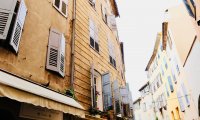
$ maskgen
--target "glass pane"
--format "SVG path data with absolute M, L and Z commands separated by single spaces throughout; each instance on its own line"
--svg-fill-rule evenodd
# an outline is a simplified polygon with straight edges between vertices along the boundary
M 55 3 L 54 3 L 57 8 L 59 9 L 60 5 L 60 0 L 55 0 Z
M 62 2 L 62 13 L 66 15 L 66 3 L 64 2 Z

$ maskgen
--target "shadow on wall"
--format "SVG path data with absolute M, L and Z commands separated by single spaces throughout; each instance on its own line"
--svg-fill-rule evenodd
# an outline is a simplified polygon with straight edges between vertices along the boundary
M 199 118 L 200 116 L 200 96 L 199 94 L 198 106 L 199 114 Z

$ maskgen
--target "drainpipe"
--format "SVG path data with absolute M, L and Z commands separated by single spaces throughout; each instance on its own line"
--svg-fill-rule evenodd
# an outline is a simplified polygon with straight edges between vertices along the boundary
M 73 0 L 73 6 L 72 21 L 72 32 L 71 47 L 71 72 L 70 85 L 71 89 L 74 89 L 74 55 L 75 41 L 75 25 L 76 21 L 75 23 L 76 17 L 76 0 Z

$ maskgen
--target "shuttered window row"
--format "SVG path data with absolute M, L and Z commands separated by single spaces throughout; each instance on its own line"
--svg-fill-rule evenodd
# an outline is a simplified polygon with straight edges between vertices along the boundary
M 2 41 L 8 40 L 10 45 L 17 54 L 18 51 L 20 42 L 22 34 L 23 26 L 24 26 L 25 18 L 27 13 L 27 9 L 24 0 L 22 0 L 19 2 L 16 0 L 1 0 L 0 3 L 0 40 L 4 40 Z
M 20 41 L 21 40 L 22 32 L 24 26 L 25 20 L 27 13 L 27 8 L 24 0 L 21 0 L 20 2 L 16 0 L 1 0 L 0 3 L 0 40 L 4 40 L 2 41 L 8 40 L 10 45 L 16 53 L 18 53 Z M 49 41 L 47 57 L 46 68 L 53 71 L 57 72 L 62 76 L 64 77 L 65 67 L 65 39 L 63 34 L 54 29 L 52 29 L 50 30 Z M 54 3 L 54 5 L 60 9 L 60 6 L 64 7 L 64 8 L 61 9 L 63 10 L 67 9 L 65 7 L 67 6 L 63 6 L 63 4 L 64 0 L 55 0 Z M 8 32 L 12 31 L 11 32 L 11 33 Z

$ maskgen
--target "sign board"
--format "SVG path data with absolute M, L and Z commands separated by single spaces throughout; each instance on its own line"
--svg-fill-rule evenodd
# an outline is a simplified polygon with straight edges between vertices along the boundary
M 62 112 L 49 109 L 37 106 L 36 106 L 29 104 L 22 103 L 21 105 L 20 112 L 19 116 L 23 118 L 26 118 L 40 120 L 63 120 L 63 114 Z

